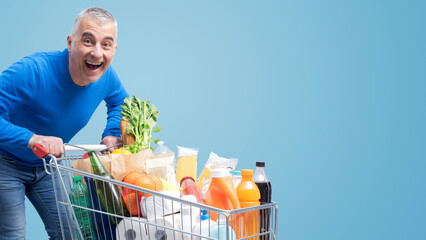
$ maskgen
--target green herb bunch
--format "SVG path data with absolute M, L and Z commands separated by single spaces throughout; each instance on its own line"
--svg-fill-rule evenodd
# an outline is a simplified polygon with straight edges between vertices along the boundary
M 126 132 L 135 135 L 135 143 L 124 147 L 133 153 L 136 153 L 142 150 L 149 149 L 149 148 L 153 150 L 153 145 L 151 148 L 151 142 L 159 143 L 160 139 L 152 139 L 152 132 L 159 132 L 161 129 L 161 127 L 155 127 L 157 123 L 157 118 L 160 113 L 154 105 L 150 105 L 150 101 L 142 101 L 133 95 L 133 98 L 125 98 L 124 102 L 121 107 L 122 111 L 121 112 L 122 117 L 124 120 L 128 119 L 128 124 L 126 128 Z

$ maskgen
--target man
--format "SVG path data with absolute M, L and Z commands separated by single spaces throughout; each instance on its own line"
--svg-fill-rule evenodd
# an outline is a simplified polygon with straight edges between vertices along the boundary
M 25 195 L 30 200 L 42 219 L 50 239 L 62 239 L 59 216 L 67 227 L 65 208 L 60 209 L 64 213 L 58 215 L 51 176 L 44 172 L 42 161 L 32 152 L 31 147 L 35 144 L 39 144 L 58 158 L 64 154 L 63 143 L 67 142 L 85 126 L 101 101 L 105 100 L 108 115 L 107 124 L 102 136 L 102 143 L 111 146 L 121 142 L 119 125 L 120 119 L 120 107 L 127 94 L 110 64 L 117 48 L 117 26 L 114 17 L 106 10 L 99 8 L 89 8 L 82 11 L 75 20 L 71 35 L 67 36 L 67 48 L 63 51 L 38 53 L 25 57 L 5 70 L 0 76 L 0 239 L 25 239 Z M 67 239 L 70 233 L 66 232 Z M 68 227 L 63 228 L 68 231 Z

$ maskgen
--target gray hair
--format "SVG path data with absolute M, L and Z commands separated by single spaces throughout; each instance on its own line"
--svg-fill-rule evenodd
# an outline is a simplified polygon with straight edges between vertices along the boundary
M 115 19 L 112 14 L 108 11 L 102 8 L 96 7 L 91 7 L 83 10 L 78 14 L 74 22 L 71 35 L 74 35 L 77 30 L 80 20 L 84 17 L 88 15 L 91 15 L 95 17 L 102 22 L 111 21 L 112 21 L 116 24 L 115 25 L 117 31 L 117 23 Z

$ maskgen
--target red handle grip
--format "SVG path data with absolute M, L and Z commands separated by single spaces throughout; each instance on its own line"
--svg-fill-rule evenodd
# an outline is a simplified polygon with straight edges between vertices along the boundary
M 48 151 L 39 144 L 35 144 L 32 146 L 32 150 L 36 156 L 37 155 L 40 158 L 45 158 L 49 153 Z

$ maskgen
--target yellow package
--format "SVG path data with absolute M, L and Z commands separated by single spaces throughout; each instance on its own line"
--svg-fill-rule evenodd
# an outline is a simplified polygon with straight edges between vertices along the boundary
M 178 150 L 178 157 L 176 171 L 176 180 L 178 185 L 180 186 L 180 182 L 183 177 L 189 176 L 196 180 L 197 176 L 197 162 L 198 152 L 199 150 L 195 148 L 188 148 L 177 146 Z

